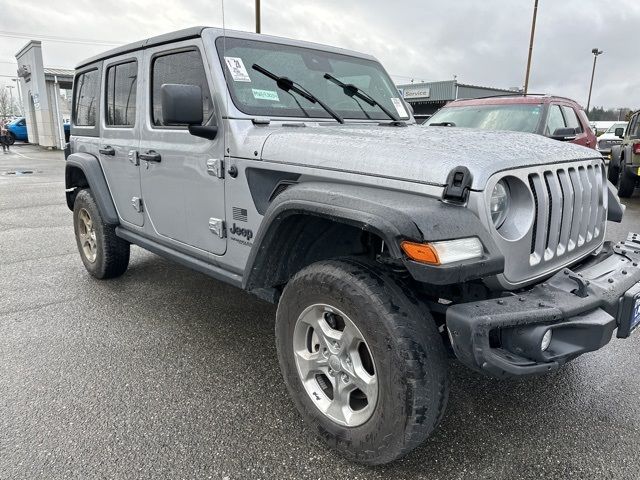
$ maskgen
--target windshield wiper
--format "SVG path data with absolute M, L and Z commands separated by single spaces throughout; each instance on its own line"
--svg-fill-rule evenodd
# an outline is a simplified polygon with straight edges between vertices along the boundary
M 299 84 L 286 77 L 277 75 L 269 71 L 257 64 L 253 64 L 251 68 L 275 81 L 278 87 L 286 92 L 293 92 L 301 96 L 310 102 L 315 104 L 316 103 L 322 107 L 328 114 L 341 124 L 344 124 L 344 120 L 339 115 L 323 102 Z
M 452 127 L 456 127 L 456 124 L 453 122 L 449 121 L 445 121 L 443 122 L 439 122 L 431 123 L 427 126 L 437 126 Z
M 323 77 L 336 85 L 342 88 L 344 94 L 350 97 L 355 97 L 359 98 L 372 106 L 377 106 L 388 116 L 395 122 L 399 121 L 398 117 L 392 113 L 379 102 L 361 89 L 352 84 L 346 84 L 326 72 Z

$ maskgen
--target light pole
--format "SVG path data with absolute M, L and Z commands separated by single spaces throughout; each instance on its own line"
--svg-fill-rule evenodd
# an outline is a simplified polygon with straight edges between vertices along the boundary
M 261 33 L 261 15 L 260 0 L 255 0 L 255 6 L 256 26 L 256 33 Z
M 16 82 L 16 86 L 18 94 L 19 107 L 19 111 L 20 115 L 24 116 L 24 112 L 23 105 L 21 90 L 20 84 L 20 80 L 17 78 L 12 78 L 12 81 Z
M 587 115 L 589 115 L 589 111 L 592 92 L 594 78 L 596 66 L 597 58 L 600 55 L 605 52 L 598 50 L 598 48 L 593 48 L 592 51 L 594 58 L 591 78 L 588 99 L 586 111 Z
M 526 73 L 525 77 L 524 92 L 525 97 L 528 92 L 529 81 L 530 71 L 532 56 L 535 33 L 538 5 L 538 0 L 535 0 L 534 5 L 534 10 L 533 14 L 528 55 Z

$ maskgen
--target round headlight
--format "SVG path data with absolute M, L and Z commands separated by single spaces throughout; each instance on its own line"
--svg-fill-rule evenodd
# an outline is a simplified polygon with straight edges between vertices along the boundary
M 508 185 L 504 180 L 500 180 L 495 186 L 491 196 L 490 207 L 491 216 L 496 229 L 500 228 L 505 221 L 507 216 L 511 201 L 511 197 Z

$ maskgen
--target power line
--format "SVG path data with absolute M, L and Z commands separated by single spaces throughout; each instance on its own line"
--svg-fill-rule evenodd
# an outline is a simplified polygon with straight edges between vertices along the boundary
M 111 42 L 104 40 L 78 38 L 55 36 L 51 35 L 24 33 L 20 32 L 0 31 L 0 37 L 18 38 L 42 40 L 53 42 L 86 44 L 108 46 L 117 46 L 124 44 L 121 42 Z

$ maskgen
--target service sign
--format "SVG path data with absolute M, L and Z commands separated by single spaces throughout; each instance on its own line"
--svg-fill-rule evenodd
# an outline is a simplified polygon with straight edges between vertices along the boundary
M 421 88 L 411 89 L 405 88 L 404 91 L 404 97 L 405 99 L 416 98 L 429 98 L 430 96 L 430 89 L 428 88 Z

